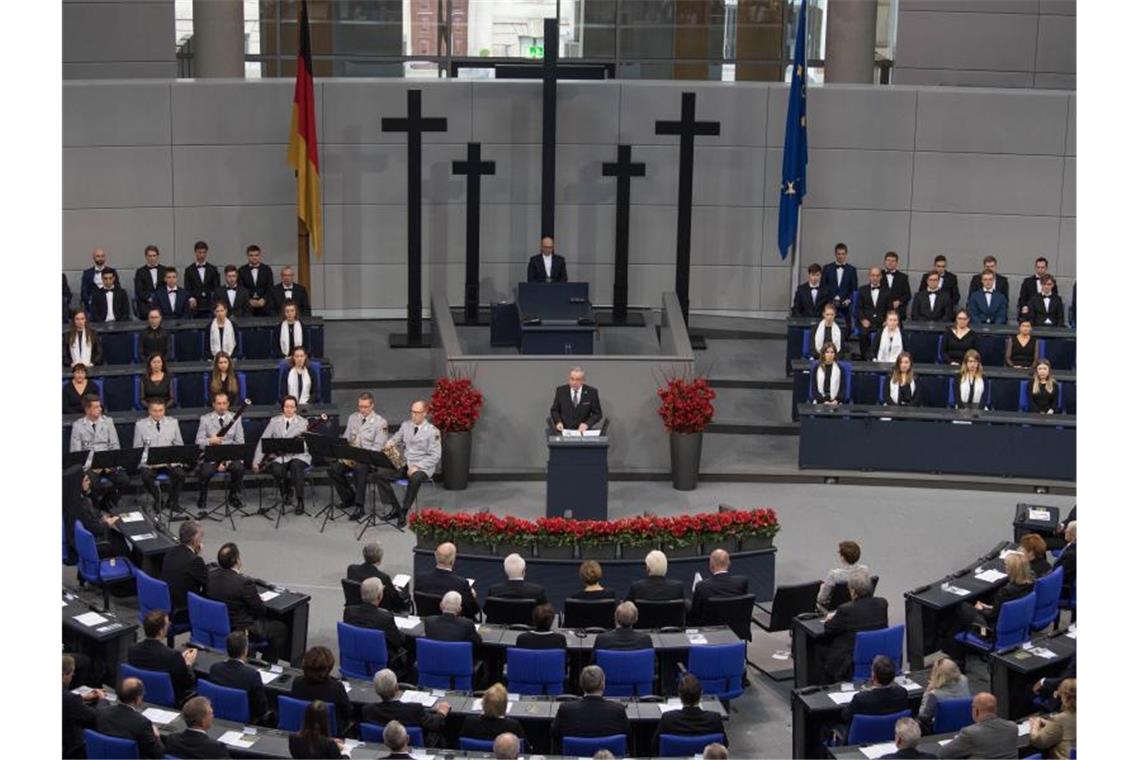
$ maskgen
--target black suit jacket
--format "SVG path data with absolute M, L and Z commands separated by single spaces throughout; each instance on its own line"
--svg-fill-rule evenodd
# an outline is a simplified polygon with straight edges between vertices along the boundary
M 82 271 L 81 278 L 80 298 L 83 306 L 87 308 L 90 304 L 93 293 L 99 290 L 101 286 L 101 271 L 97 278 L 94 266 L 90 267 Z M 118 276 L 117 272 L 113 267 L 105 266 L 103 271 L 110 271 L 115 274 L 115 282 L 118 286 Z
M 165 740 L 165 753 L 178 758 L 199 758 L 208 760 L 214 758 L 230 758 L 226 745 L 209 737 L 205 732 L 187 729 L 177 734 L 168 735 Z
M 1029 316 L 1034 326 L 1046 326 L 1046 319 L 1050 320 L 1050 326 L 1065 327 L 1064 314 L 1064 307 L 1061 297 L 1054 293 L 1050 298 L 1050 305 L 1046 308 L 1043 295 L 1035 294 L 1028 300 Z
M 344 622 L 351 625 L 382 631 L 385 635 L 390 660 L 395 658 L 404 645 L 404 637 L 399 631 L 392 613 L 388 610 L 366 603 L 347 605 L 344 610 L 343 617 Z
M 839 302 L 849 299 L 853 300 L 858 289 L 858 276 L 856 267 L 850 264 L 842 265 L 844 272 L 842 284 L 838 282 L 837 270 L 842 267 L 835 262 L 823 266 L 821 284 L 829 286 L 834 292 L 834 298 Z
M 249 302 L 251 295 L 248 289 L 247 289 L 239 283 L 235 289 L 234 305 L 230 306 L 227 289 L 224 285 L 220 286 L 213 293 L 213 297 L 211 303 L 211 313 L 213 307 L 217 302 L 221 301 L 229 305 L 231 318 L 247 316 L 250 314 L 250 309 Z
M 799 285 L 795 294 L 792 307 L 792 316 L 799 317 L 821 317 L 823 306 L 835 298 L 835 290 L 830 286 L 822 283 L 818 286 L 815 301 L 812 300 L 810 283 L 805 282 Z
M 944 290 L 940 290 L 936 293 L 933 309 L 930 304 L 929 291 L 923 290 L 914 296 L 911 315 L 913 319 L 923 321 L 949 322 L 953 320 L 954 308 L 951 296 Z
M 175 319 L 192 317 L 193 313 L 190 309 L 189 304 L 190 293 L 184 288 L 176 288 L 175 304 L 172 308 L 165 285 L 152 293 L 150 308 L 157 308 L 164 318 L 171 318 Z
M 1006 297 L 1007 303 L 1009 300 L 1009 282 L 1006 276 L 999 274 L 995 274 L 995 290 L 1002 293 Z M 972 276 L 969 287 L 968 295 L 976 291 L 982 290 L 981 272 Z
M 368 578 L 375 577 L 380 579 L 384 588 L 380 606 L 395 613 L 407 610 L 410 606 L 407 588 L 402 592 L 396 588 L 388 575 L 370 563 L 364 562 L 347 566 L 346 578 L 361 583 Z M 315 377 L 312 384 L 315 388 Z
M 151 721 L 129 705 L 119 703 L 96 711 L 96 731 L 110 736 L 134 740 L 138 745 L 140 757 L 160 759 L 165 755 L 162 742 L 155 734 Z
M 306 317 L 311 315 L 311 306 L 308 293 L 304 286 L 294 282 L 292 289 L 292 300 L 297 306 L 301 316 Z M 285 289 L 280 282 L 272 286 L 271 290 L 273 307 L 274 314 L 280 314 L 286 302 Z
M 79 695 L 72 693 L 68 689 L 63 689 L 62 708 L 62 749 L 63 757 L 72 758 L 84 756 L 84 742 L 83 729 L 95 729 L 97 717 L 95 710 L 86 703 Z
M 183 286 L 197 302 L 196 310 L 200 312 L 210 311 L 212 307 L 212 298 L 214 293 L 221 285 L 220 273 L 216 266 L 208 262 L 204 266 L 205 278 L 199 277 L 197 262 L 193 262 L 185 268 L 183 276 Z
M 156 267 L 158 271 L 157 284 L 152 278 L 149 267 L 145 265 L 136 269 L 134 276 L 134 298 L 136 306 L 136 313 L 139 318 L 145 320 L 146 314 L 141 312 L 142 308 L 149 307 L 152 295 L 156 289 L 164 288 L 164 266 L 160 264 Z
M 693 592 L 691 606 L 687 619 L 688 625 L 701 625 L 708 599 L 715 597 L 727 597 L 743 595 L 749 593 L 749 582 L 746 576 L 732 575 L 727 572 L 723 572 L 704 579 L 698 583 Z
M 335 711 L 337 722 L 336 731 L 339 736 L 347 730 L 349 721 L 352 715 L 352 706 L 343 683 L 338 679 L 330 676 L 320 681 L 310 681 L 299 675 L 293 679 L 289 696 L 306 701 L 318 700 L 335 705 Z
M 841 713 L 842 720 L 849 723 L 852 717 L 856 715 L 884 715 L 899 712 L 909 708 L 907 689 L 896 683 L 891 683 L 888 687 L 874 688 L 858 692 L 849 703 L 842 708 Z
M 594 646 L 595 651 L 600 650 L 629 651 L 653 648 L 652 640 L 649 634 L 632 628 L 617 628 L 597 635 Z
M 1028 306 L 1032 297 L 1038 294 L 1037 282 L 1038 276 L 1035 275 L 1024 278 L 1020 286 L 1017 304 L 1018 312 L 1020 314 L 1022 307 Z
M 599 394 L 596 388 L 583 384 L 580 391 L 579 403 L 577 407 L 573 405 L 570 385 L 557 386 L 550 412 L 551 420 L 555 423 L 561 422 L 567 429 L 575 429 L 583 422 L 592 427 L 602 419 L 603 413 Z
M 114 287 L 112 302 L 113 315 L 116 321 L 130 321 L 130 303 L 126 291 L 120 287 Z M 107 321 L 107 303 L 104 289 L 98 288 L 93 290 L 89 308 L 92 321 L 102 323 Z
M 455 591 L 459 593 L 463 601 L 462 613 L 465 617 L 473 618 L 480 612 L 480 607 L 466 578 L 451 571 L 437 568 L 417 574 L 414 583 L 415 591 L 443 596 L 449 591 Z
M 528 649 L 565 649 L 567 645 L 566 637 L 563 633 L 557 632 L 528 632 L 520 633 L 517 638 L 515 646 L 519 648 Z
M 319 759 L 334 760 L 342 757 L 341 752 L 332 737 L 323 737 L 313 746 L 308 745 L 298 734 L 291 734 L 288 739 L 289 752 L 292 758 Z
M 658 601 L 666 601 L 684 598 L 684 586 L 682 582 L 662 576 L 650 576 L 633 582 L 625 600 L 636 602 L 641 600 Z
M 527 282 L 567 282 L 567 272 L 565 258 L 555 252 L 552 257 L 551 275 L 548 280 L 542 254 L 536 254 L 529 259 L 527 270 Z
M 180 545 L 169 550 L 164 557 L 161 578 L 168 585 L 174 612 L 187 609 L 187 592 L 193 592 L 199 595 L 205 595 L 208 581 L 208 575 L 205 563 L 201 556 L 185 545 Z
M 920 751 L 915 748 L 909 748 L 907 749 L 901 749 L 891 753 L 882 756 L 882 758 L 906 760 L 933 760 L 937 757 L 932 754 Z
M 195 683 L 194 673 L 186 663 L 181 654 L 167 646 L 163 641 L 147 638 L 129 647 L 127 660 L 130 665 L 147 670 L 168 673 L 171 677 L 176 700 L 180 704 L 190 695 Z
M 255 723 L 269 711 L 266 689 L 257 670 L 238 659 L 227 659 L 213 664 L 208 672 L 208 680 L 216 685 L 231 688 L 244 690 L 249 695 L 250 714 L 251 718 Z
M 956 308 L 960 300 L 960 294 L 957 277 L 954 273 L 947 271 L 943 275 L 940 289 L 950 297 L 952 306 Z M 914 295 L 917 300 L 919 294 L 927 293 L 925 280 L 925 276 L 923 276 Z
M 272 299 L 272 290 L 274 282 L 272 270 L 267 264 L 261 263 L 257 269 L 256 278 L 252 268 L 248 263 L 238 268 L 238 282 L 248 290 L 253 298 L 265 298 L 268 306 Z
M 485 596 L 510 599 L 527 599 L 534 600 L 536 604 L 545 604 L 547 600 L 544 588 L 539 584 L 521 580 L 509 580 L 491 585 Z
M 511 733 L 520 739 L 525 739 L 526 735 L 521 723 L 515 719 L 510 717 L 495 718 L 484 715 L 469 715 L 464 720 L 460 732 L 460 737 L 464 737 L 481 740 L 492 741 L 499 735 L 503 733 Z
M 883 629 L 888 626 L 888 600 L 877 597 L 863 597 L 840 605 L 835 611 L 831 619 L 824 623 L 825 632 L 831 636 L 830 653 L 827 665 L 830 674 L 836 677 L 830 680 L 844 680 L 851 669 L 855 634 L 859 631 Z
M 481 637 L 475 628 L 474 622 L 468 618 L 445 614 L 428 617 L 424 622 L 424 637 L 432 640 L 448 642 L 455 642 L 470 641 L 474 646 L 473 655 L 478 656 L 478 648 L 482 642 Z
M 701 709 L 698 705 L 684 707 L 680 710 L 673 710 L 662 715 L 652 741 L 652 754 L 657 755 L 660 751 L 660 736 L 664 734 L 687 736 L 698 736 L 719 733 L 724 734 L 723 745 L 728 746 L 728 739 L 723 720 L 719 715 L 714 712 Z
M 884 268 L 881 283 L 886 286 L 890 280 L 894 283 L 889 287 L 888 308 L 895 308 L 891 304 L 895 299 L 900 302 L 897 308 L 901 320 L 905 318 L 912 294 L 908 276 L 900 270 L 894 271 L 888 281 L 888 274 Z
M 376 724 L 384 727 L 390 720 L 396 720 L 405 726 L 421 726 L 425 732 L 437 732 L 443 729 L 444 719 L 440 713 L 428 710 L 421 704 L 415 703 L 404 703 L 396 700 L 363 705 L 362 711 L 363 721 Z
M 877 304 L 872 302 L 870 284 L 860 287 L 858 291 L 858 319 L 868 319 L 871 324 L 870 330 L 877 330 L 882 327 L 890 306 L 890 292 L 884 281 L 880 285 Z
M 1077 545 L 1073 543 L 1065 546 L 1054 564 L 1054 568 L 1061 567 L 1064 571 L 1062 596 L 1071 596 L 1071 592 L 1075 585 L 1077 570 Z
M 207 593 L 211 599 L 224 602 L 227 606 L 232 630 L 248 630 L 256 620 L 266 615 L 266 608 L 252 579 L 233 570 L 218 567 L 208 576 Z
M 551 733 L 553 737 L 598 737 L 619 734 L 630 735 L 630 726 L 624 705 L 618 702 L 606 700 L 603 696 L 589 695 L 579 700 L 561 704 L 551 725 Z

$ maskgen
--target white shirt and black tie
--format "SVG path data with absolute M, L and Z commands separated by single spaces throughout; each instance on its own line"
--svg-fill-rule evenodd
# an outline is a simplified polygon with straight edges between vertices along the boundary
M 811 297 L 813 306 L 817 305 L 817 297 L 819 288 L 814 286 L 810 288 Z
M 170 306 L 172 312 L 176 312 L 177 289 L 168 289 L 168 299 Z
M 234 287 L 227 287 L 226 292 L 229 303 L 230 309 L 232 311 L 235 305 L 236 301 L 236 286 Z
M 550 280 L 552 277 L 552 269 L 553 255 L 542 254 L 542 256 L 546 274 L 547 279 Z
M 105 322 L 112 322 L 116 321 L 114 306 L 114 289 L 104 291 L 104 296 L 106 300 L 106 315 Z
M 150 267 L 149 272 L 152 282 L 152 286 L 157 290 L 159 280 L 158 275 L 158 267 Z

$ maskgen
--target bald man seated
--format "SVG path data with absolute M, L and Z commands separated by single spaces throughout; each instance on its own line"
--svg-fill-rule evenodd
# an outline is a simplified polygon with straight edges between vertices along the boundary
M 141 714 L 144 708 L 145 688 L 141 680 L 134 678 L 124 678 L 117 692 L 118 702 L 108 707 L 97 710 L 95 730 L 106 735 L 135 741 L 138 747 L 139 756 L 143 758 L 154 758 L 159 759 L 164 757 L 164 748 L 157 729 L 148 717 Z
M 689 625 L 701 625 L 706 624 L 702 617 L 707 613 L 707 602 L 710 598 L 739 596 L 749 594 L 749 582 L 746 576 L 730 574 L 731 557 L 725 549 L 716 549 L 709 555 L 709 566 L 710 576 L 701 580 L 693 590 L 691 606 L 687 619 Z
M 939 749 L 939 758 L 970 758 L 974 757 L 995 758 L 1018 758 L 1018 727 L 1016 723 L 999 717 L 997 713 L 997 704 L 995 696 L 988 692 L 981 692 L 973 698 L 971 711 L 974 724 L 965 727 L 949 742 Z

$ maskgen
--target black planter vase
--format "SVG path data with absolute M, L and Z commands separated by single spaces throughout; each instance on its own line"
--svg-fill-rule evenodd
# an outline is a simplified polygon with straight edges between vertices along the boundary
M 442 437 L 442 463 L 444 488 L 448 490 L 463 490 L 467 488 L 471 457 L 471 445 L 472 435 L 471 431 L 446 432 Z
M 670 456 L 673 486 L 674 490 L 687 491 L 695 490 L 697 486 L 702 447 L 703 433 L 680 433 L 672 432 L 670 436 Z

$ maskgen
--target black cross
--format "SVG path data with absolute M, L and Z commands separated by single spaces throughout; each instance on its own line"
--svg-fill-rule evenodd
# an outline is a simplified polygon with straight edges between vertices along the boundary
M 606 162 L 602 164 L 602 176 L 617 177 L 617 194 L 614 283 L 613 294 L 613 325 L 627 324 L 630 208 L 630 177 L 644 177 L 646 173 L 646 165 L 641 162 L 631 162 L 631 145 L 618 145 L 618 158 L 616 162 Z
M 495 174 L 495 162 L 481 160 L 481 143 L 469 142 L 467 146 L 467 157 L 465 161 L 452 161 L 452 175 L 466 175 L 466 269 L 464 307 L 464 316 L 466 324 L 477 324 L 479 307 L 480 215 L 481 176 Z
M 541 190 L 541 236 L 553 236 L 555 215 L 555 162 L 557 85 L 559 32 L 559 19 L 547 17 L 544 21 L 544 47 L 542 73 L 543 87 L 542 185 Z
M 694 137 L 720 135 L 720 121 L 695 121 L 695 92 L 682 92 L 682 111 L 680 121 L 656 121 L 656 135 L 679 135 L 680 147 L 677 235 L 676 246 L 676 275 L 675 288 L 686 324 L 689 316 L 689 293 L 694 152 Z
M 422 90 L 410 89 L 407 93 L 407 118 L 381 118 L 381 132 L 407 132 L 407 177 L 408 195 L 407 199 L 408 235 L 408 292 L 407 335 L 390 334 L 390 346 L 394 348 L 407 347 L 427 347 L 423 340 L 421 283 L 422 279 L 422 136 L 424 132 L 442 132 L 447 130 L 447 118 L 423 118 L 421 108 Z

